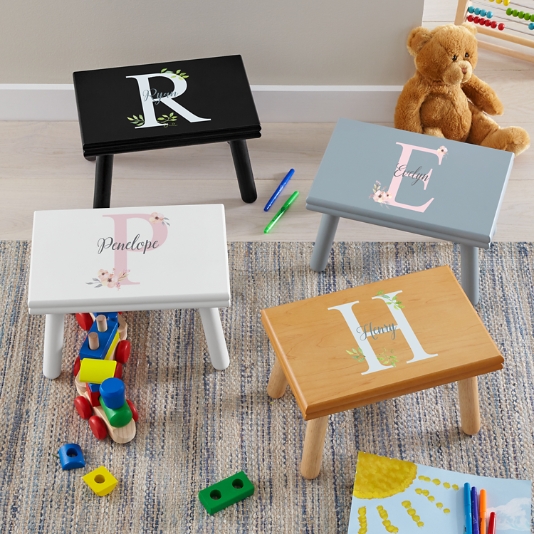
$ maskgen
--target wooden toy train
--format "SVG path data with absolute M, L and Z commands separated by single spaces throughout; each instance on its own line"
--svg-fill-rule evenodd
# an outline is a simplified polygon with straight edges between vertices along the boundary
M 97 439 L 104 439 L 109 435 L 116 443 L 127 443 L 135 438 L 138 413 L 133 403 L 126 399 L 124 384 L 121 379 L 123 370 L 122 366 L 129 360 L 132 345 L 127 339 L 127 324 L 119 311 L 110 313 L 77 313 L 76 318 L 79 325 L 88 333 L 73 367 L 76 388 L 79 395 L 74 402 L 77 411 L 82 418 L 88 420 L 90 428 Z

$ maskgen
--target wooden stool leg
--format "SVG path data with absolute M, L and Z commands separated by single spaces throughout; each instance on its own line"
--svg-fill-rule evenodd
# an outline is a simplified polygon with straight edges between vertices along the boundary
M 469 435 L 473 435 L 479 432 L 481 425 L 479 405 L 479 401 L 477 381 L 477 377 L 474 377 L 459 381 L 458 382 L 459 399 L 461 420 L 461 427 L 464 433 Z
M 276 358 L 268 383 L 267 390 L 268 395 L 272 398 L 279 398 L 283 396 L 285 392 L 288 382 L 286 378 L 283 370 L 280 364 Z
M 334 216 L 327 214 L 323 214 L 321 220 L 320 225 L 313 250 L 310 265 L 311 269 L 317 272 L 324 271 L 328 262 L 328 259 L 339 221 L 339 217 Z
M 461 285 L 469 299 L 474 306 L 478 304 L 479 300 L 479 270 L 478 247 L 476 247 L 460 244 L 461 262 Z
M 112 181 L 113 161 L 114 155 L 103 155 L 96 158 L 95 180 L 94 195 L 93 208 L 110 208 L 111 189 Z
M 250 161 L 246 140 L 235 140 L 229 142 L 242 200 L 247 203 L 253 203 L 257 198 L 257 193 Z
M 320 471 L 327 427 L 328 425 L 328 416 L 318 418 L 308 421 L 306 431 L 301 466 L 301 473 L 304 478 L 309 479 L 313 479 L 317 477 Z
M 64 331 L 64 314 L 47 314 L 45 321 L 44 347 L 43 364 L 43 373 L 46 378 L 53 379 L 57 378 L 61 373 L 62 355 Z
M 227 368 L 229 364 L 229 357 L 222 327 L 218 308 L 200 308 L 199 310 L 206 338 L 211 361 L 214 368 L 218 370 L 223 370 Z

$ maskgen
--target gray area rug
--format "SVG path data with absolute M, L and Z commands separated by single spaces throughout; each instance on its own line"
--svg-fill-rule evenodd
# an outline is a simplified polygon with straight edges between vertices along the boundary
M 229 251 L 233 305 L 220 312 L 232 362 L 225 372 L 215 372 L 210 364 L 200 319 L 194 310 L 138 312 L 126 313 L 133 355 L 125 369 L 126 392 L 140 410 L 136 440 L 126 445 L 97 441 L 72 407 L 75 394 L 71 367 L 84 335 L 71 315 L 66 320 L 63 373 L 53 382 L 42 376 L 43 316 L 28 316 L 26 304 L 30 249 L 29 242 L 0 242 L 0 532 L 181 533 L 343 533 L 347 530 L 356 458 L 359 450 L 478 475 L 530 479 L 534 478 L 534 369 L 532 331 L 534 309 L 533 270 L 534 244 L 498 244 L 481 254 L 481 289 L 480 316 L 505 357 L 505 370 L 479 377 L 482 431 L 472 438 L 460 433 L 456 384 L 447 385 L 330 417 L 321 474 L 315 481 L 306 481 L 298 474 L 305 426 L 290 390 L 281 399 L 271 400 L 265 392 L 274 354 L 261 324 L 260 309 L 449 263 L 458 277 L 459 248 L 445 243 L 336 243 L 326 273 L 316 274 L 308 268 L 312 247 L 309 243 L 230 243 Z M 197 491 L 241 470 L 246 472 L 256 488 L 255 495 L 210 517 L 198 501 Z M 116 489 L 106 497 L 96 497 L 83 482 L 80 476 L 103 464 L 120 480 Z M 87 468 L 62 472 L 56 454 L 62 443 L 79 442 L 86 456 Z

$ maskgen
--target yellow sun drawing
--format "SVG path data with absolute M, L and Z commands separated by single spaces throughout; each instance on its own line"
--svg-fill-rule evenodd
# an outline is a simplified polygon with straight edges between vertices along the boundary
M 417 478 L 417 465 L 411 462 L 383 457 L 367 453 L 359 452 L 353 492 L 353 496 L 360 499 L 381 499 L 394 496 L 407 490 Z M 418 487 L 414 489 L 415 495 L 422 497 L 435 504 L 437 508 L 446 514 L 450 514 L 450 509 L 444 507 L 443 503 L 437 502 L 435 497 L 431 494 L 429 490 Z M 378 505 L 376 510 L 386 531 L 392 533 L 399 533 L 399 528 L 391 523 L 388 517 L 388 513 L 384 506 Z M 424 523 L 409 500 L 404 500 L 401 505 L 419 528 L 423 527 Z M 359 534 L 364 534 L 368 533 L 367 524 L 367 507 L 360 507 L 358 511 Z M 438 479 L 431 479 L 425 476 L 419 476 L 417 480 L 439 486 L 443 483 Z M 444 482 L 443 487 L 447 490 L 459 490 L 458 485 Z

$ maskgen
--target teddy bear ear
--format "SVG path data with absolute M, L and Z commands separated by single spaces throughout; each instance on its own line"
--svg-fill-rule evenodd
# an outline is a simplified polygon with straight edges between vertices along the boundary
M 407 42 L 407 47 L 409 52 L 412 56 L 416 56 L 421 49 L 430 39 L 432 35 L 432 31 L 422 27 L 417 27 L 411 31 L 408 37 Z
M 471 32 L 474 36 L 477 32 L 477 29 L 475 25 L 471 23 L 467 22 L 464 22 L 461 26 L 465 28 Z

